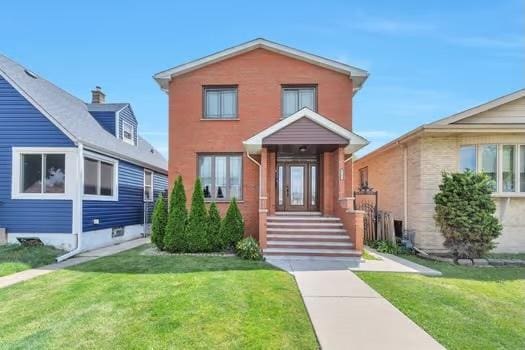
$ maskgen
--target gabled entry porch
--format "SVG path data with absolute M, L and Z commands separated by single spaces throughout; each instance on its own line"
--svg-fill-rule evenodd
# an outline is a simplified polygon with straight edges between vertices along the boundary
M 366 140 L 317 113 L 305 108 L 262 131 L 244 142 L 248 157 L 259 165 L 259 239 L 262 249 L 268 247 L 268 239 L 272 237 L 272 223 L 268 223 L 268 215 L 271 220 L 277 215 L 295 215 L 296 219 L 311 214 L 321 217 L 336 218 L 340 221 L 336 228 L 338 234 L 344 233 L 355 249 L 361 250 L 362 244 L 362 213 L 354 211 L 352 205 L 352 199 L 346 196 L 351 193 L 352 183 L 352 173 L 351 154 L 367 144 Z M 329 227 L 308 226 L 308 222 L 302 223 L 295 220 L 289 229 L 280 226 L 281 232 L 288 232 L 300 237 L 305 233 L 319 234 L 336 232 L 325 229 Z

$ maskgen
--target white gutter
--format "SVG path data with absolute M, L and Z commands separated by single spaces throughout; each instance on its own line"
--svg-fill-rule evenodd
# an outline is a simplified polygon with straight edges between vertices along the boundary
M 78 171 L 76 184 L 77 186 L 76 191 L 76 195 L 74 199 L 73 206 L 73 220 L 74 234 L 76 234 L 77 240 L 76 248 L 69 252 L 56 258 L 56 262 L 60 262 L 70 258 L 82 252 L 83 248 L 82 249 L 83 226 L 82 221 L 83 205 L 84 161 L 84 148 L 82 143 L 78 143 L 78 157 L 77 161 L 78 163 L 77 167 Z

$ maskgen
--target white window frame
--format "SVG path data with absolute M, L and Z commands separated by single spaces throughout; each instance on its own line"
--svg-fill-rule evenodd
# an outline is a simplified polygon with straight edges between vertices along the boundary
M 122 128 L 122 137 L 123 141 L 129 144 L 134 145 L 135 145 L 135 140 L 134 142 L 135 136 L 135 129 L 134 125 L 124 120 L 122 120 L 123 123 Z M 125 137 L 125 131 L 127 125 L 131 130 L 131 139 Z
M 494 197 L 525 197 L 525 192 L 520 192 L 520 156 L 521 146 L 525 145 L 525 144 L 521 143 L 482 143 L 478 144 L 475 144 L 476 148 L 476 172 L 480 172 L 481 158 L 480 146 L 487 145 L 496 145 L 497 149 L 497 171 L 496 182 L 497 182 L 496 191 L 491 195 Z M 515 146 L 515 152 L 514 156 L 515 174 L 514 179 L 515 183 L 515 192 L 503 192 L 503 146 Z M 460 172 L 459 156 L 459 152 L 463 146 L 471 146 L 474 144 L 461 144 L 458 150 L 458 169 Z
M 119 173 L 119 161 L 115 159 L 111 158 L 95 153 L 87 151 L 84 151 L 84 158 L 89 158 L 95 160 L 113 164 L 113 191 L 112 196 L 97 195 L 89 194 L 84 194 L 84 178 L 82 178 L 82 192 L 84 201 L 85 200 L 110 201 L 118 201 L 118 197 L 119 189 L 118 185 Z M 97 188 L 100 187 L 100 165 L 98 168 L 98 183 Z M 84 159 L 82 159 L 82 164 L 84 164 Z
M 46 200 L 50 199 L 57 200 L 70 200 L 74 199 L 75 189 L 78 186 L 77 177 L 78 179 L 76 166 L 77 152 L 77 148 L 51 147 L 12 147 L 12 163 L 11 186 L 11 199 L 29 199 Z M 52 154 L 65 154 L 65 189 L 64 193 L 25 193 L 21 191 L 22 177 L 22 155 L 37 154 L 37 155 Z
M 155 197 L 154 192 L 153 183 L 154 185 L 154 172 L 150 170 L 146 169 L 144 169 L 144 183 L 143 198 L 144 202 L 153 202 Z M 146 189 L 147 187 L 151 188 L 151 199 L 147 199 L 146 196 Z M 146 173 L 150 173 L 151 175 L 151 182 L 150 184 L 146 184 Z

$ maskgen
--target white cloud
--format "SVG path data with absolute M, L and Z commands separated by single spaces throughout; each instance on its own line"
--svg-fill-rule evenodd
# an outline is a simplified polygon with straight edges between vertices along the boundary
M 356 131 L 357 134 L 366 138 L 373 139 L 385 139 L 394 138 L 399 135 L 398 134 L 398 133 L 386 130 L 365 130 L 361 131 Z
M 469 37 L 452 37 L 448 39 L 451 43 L 470 47 L 487 48 L 512 49 L 521 48 L 525 48 L 525 38 L 521 36 L 513 36 L 504 38 L 479 36 L 473 36 Z

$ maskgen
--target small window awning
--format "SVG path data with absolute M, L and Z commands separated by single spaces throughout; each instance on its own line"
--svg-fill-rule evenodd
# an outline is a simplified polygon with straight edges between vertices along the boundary
M 337 145 L 344 146 L 346 154 L 351 154 L 366 146 L 369 142 L 364 138 L 335 123 L 327 118 L 307 108 L 303 108 L 294 114 L 276 123 L 243 142 L 246 151 L 251 154 L 257 154 L 261 152 L 262 147 L 276 145 L 308 144 L 309 145 Z

